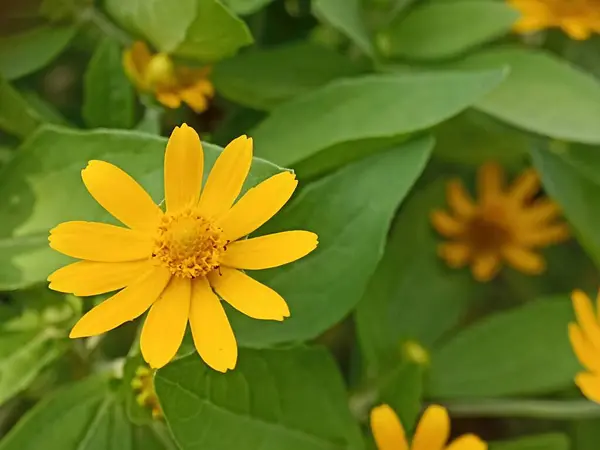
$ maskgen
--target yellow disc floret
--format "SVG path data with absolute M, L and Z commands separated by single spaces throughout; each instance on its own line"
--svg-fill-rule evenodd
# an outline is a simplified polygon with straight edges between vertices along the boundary
M 205 219 L 195 209 L 189 208 L 177 214 L 165 214 L 159 226 L 152 257 L 168 267 L 173 274 L 180 277 L 193 278 L 204 276 L 219 267 L 220 263 L 219 258 L 224 251 L 227 242 L 223 237 L 222 230 L 209 221 Z

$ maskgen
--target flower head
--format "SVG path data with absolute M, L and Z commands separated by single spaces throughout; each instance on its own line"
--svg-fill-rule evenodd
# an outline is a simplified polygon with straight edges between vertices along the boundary
M 534 249 L 563 241 L 568 238 L 569 232 L 565 223 L 554 223 L 559 211 L 558 205 L 546 198 L 534 199 L 540 188 L 539 178 L 533 169 L 524 171 L 511 186 L 505 189 L 503 181 L 504 175 L 500 166 L 494 163 L 486 163 L 478 171 L 477 191 L 479 198 L 476 203 L 472 200 L 460 180 L 452 180 L 447 185 L 447 198 L 452 214 L 439 210 L 433 211 L 431 215 L 432 224 L 439 233 L 452 240 L 439 245 L 438 253 L 450 267 L 457 268 L 470 264 L 473 276 L 476 280 L 484 282 L 494 278 L 504 261 L 514 268 L 524 273 L 533 275 L 543 272 L 545 268 L 545 260 Z
M 370 419 L 372 432 L 379 450 L 487 450 L 487 444 L 478 437 L 472 434 L 463 435 L 447 445 L 450 434 L 450 420 L 446 409 L 441 406 L 435 405 L 429 406 L 420 420 L 410 446 L 406 438 L 406 434 L 402 424 L 392 408 L 387 405 L 381 405 L 372 410 Z
M 522 33 L 534 32 L 549 28 L 560 28 L 573 39 L 580 40 L 588 39 L 592 33 L 600 33 L 600 0 L 508 0 L 508 3 L 520 11 L 522 16 L 515 26 L 515 31 Z
M 197 114 L 208 109 L 209 101 L 214 95 L 214 87 L 208 79 L 209 68 L 193 68 L 175 65 L 169 56 L 164 53 L 151 54 L 145 42 L 137 41 L 132 47 L 124 52 L 123 63 L 127 74 L 140 91 L 152 92 L 160 103 L 169 108 L 178 108 L 182 102 L 187 103 Z
M 581 372 L 576 375 L 575 382 L 585 396 L 591 400 L 600 403 L 600 319 L 598 311 L 600 307 L 600 293 L 597 298 L 596 312 L 592 302 L 586 294 L 581 291 L 575 290 L 572 295 L 572 299 L 576 317 L 577 323 L 570 323 L 568 328 L 570 341 L 576 355 L 581 364 L 585 367 L 586 371 Z
M 146 366 L 139 366 L 136 370 L 135 375 L 131 382 L 131 386 L 136 394 L 136 401 L 141 406 L 149 409 L 154 419 L 163 419 L 163 412 L 154 388 L 153 376 L 155 371 Z
M 48 278 L 51 289 L 80 296 L 86 296 L 121 290 L 83 316 L 71 331 L 70 337 L 75 338 L 102 334 L 149 311 L 141 333 L 141 348 L 144 359 L 154 368 L 162 367 L 174 357 L 181 343 L 189 321 L 194 342 L 199 354 L 210 367 L 222 372 L 235 367 L 237 358 L 236 340 L 218 295 L 233 307 L 251 318 L 281 321 L 290 314 L 287 304 L 279 294 L 252 278 L 243 271 L 271 268 L 289 263 L 305 256 L 317 247 L 317 235 L 306 231 L 288 231 L 247 239 L 243 239 L 271 218 L 289 200 L 297 185 L 294 175 L 286 171 L 275 175 L 251 189 L 234 204 L 248 175 L 252 159 L 252 140 L 243 135 L 231 142 L 218 157 L 202 189 L 204 158 L 200 139 L 193 129 L 184 124 L 174 130 L 167 144 L 164 167 L 164 180 L 166 211 L 162 210 L 132 178 L 116 166 L 102 161 L 91 161 L 82 172 L 83 182 L 94 199 L 126 227 L 79 221 L 62 223 L 50 231 L 50 247 L 64 254 L 82 260 L 57 270 Z

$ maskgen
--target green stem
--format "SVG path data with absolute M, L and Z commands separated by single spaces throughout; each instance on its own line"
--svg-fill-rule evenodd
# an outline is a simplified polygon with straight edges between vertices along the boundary
M 478 401 L 466 402 L 453 402 L 445 404 L 452 416 L 457 417 L 510 417 L 544 419 L 560 420 L 600 418 L 600 405 L 586 400 L 538 400 L 516 399 L 483 399 Z

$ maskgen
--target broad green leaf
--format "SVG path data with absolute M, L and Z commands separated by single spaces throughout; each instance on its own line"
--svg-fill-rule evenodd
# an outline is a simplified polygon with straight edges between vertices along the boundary
M 223 2 L 237 14 L 246 15 L 254 13 L 266 6 L 274 0 L 223 0 Z
M 0 77 L 0 129 L 6 132 L 22 138 L 26 137 L 34 131 L 41 123 L 41 119 L 39 115 L 10 84 Z
M 188 28 L 184 39 L 174 50 L 174 54 L 181 57 L 198 60 L 205 62 L 213 62 L 235 54 L 239 49 L 252 43 L 253 38 L 246 24 L 229 10 L 218 0 L 196 0 L 195 16 Z M 171 4 L 170 0 L 161 0 Z
M 597 172 L 600 165 L 600 156 L 597 151 L 592 151 L 588 148 L 577 148 L 573 147 L 569 149 L 558 149 L 554 151 L 547 149 L 533 149 L 531 154 L 536 168 L 541 176 L 544 187 L 552 198 L 560 204 L 566 217 L 574 229 L 581 244 L 595 261 L 596 265 L 600 265 L 600 237 L 595 226 L 600 220 L 600 177 Z
M 406 15 L 400 15 L 378 37 L 378 43 L 383 53 L 389 56 L 421 60 L 433 60 L 454 57 L 479 45 L 508 33 L 519 16 L 518 12 L 506 3 L 486 0 L 458 0 L 454 1 L 432 2 L 417 6 Z
M 48 231 L 61 222 L 71 220 L 110 221 L 110 217 L 88 194 L 81 180 L 80 173 L 90 159 L 106 160 L 120 166 L 145 187 L 157 203 L 163 199 L 163 157 L 167 139 L 142 133 L 112 130 L 78 131 L 54 127 L 47 127 L 42 129 L 25 142 L 11 161 L 4 167 L 3 182 L 0 186 L 0 197 L 8 200 L 0 204 L 0 215 L 5 218 L 0 225 L 0 289 L 16 289 L 42 281 L 54 270 L 70 260 L 48 248 Z M 246 188 L 254 185 L 281 169 L 263 160 L 255 160 L 250 174 L 246 182 Z M 221 150 L 217 146 L 204 143 L 206 169 L 210 168 Z
M 164 428 L 157 424 L 151 427 L 136 427 L 128 422 L 119 399 L 108 379 L 97 377 L 89 378 L 63 388 L 42 400 L 30 410 L 25 415 L 0 442 L 0 450 L 97 450 L 174 450 L 174 446 L 166 436 Z
M 36 91 L 32 89 L 20 91 L 20 93 L 27 103 L 38 115 L 44 123 L 47 123 L 65 126 L 73 126 L 62 115 L 54 105 L 44 98 Z
M 108 13 L 123 27 L 135 34 L 140 38 L 145 39 L 160 51 L 169 53 L 173 51 L 184 41 L 187 30 L 195 19 L 197 8 L 197 3 L 210 0 L 179 0 L 175 2 L 168 0 L 105 0 L 104 5 Z
M 568 450 L 571 448 L 568 437 L 566 435 L 559 433 L 548 433 L 534 436 L 529 436 L 502 442 L 492 443 L 490 445 L 490 450 Z
M 464 316 L 477 287 L 473 282 L 468 271 L 453 270 L 446 267 L 437 255 L 437 246 L 441 239 L 431 227 L 429 216 L 431 210 L 445 207 L 445 188 L 447 180 L 441 179 L 421 188 L 404 204 L 390 233 L 385 252 L 357 308 L 355 315 L 359 341 L 369 371 L 379 374 L 386 368 L 396 366 L 400 357 L 400 343 L 406 339 L 412 339 L 429 348 L 459 323 Z
M 571 433 L 574 446 L 577 450 L 596 450 L 599 442 L 600 442 L 600 419 L 589 419 L 585 420 L 573 421 L 571 427 L 572 433 Z
M 451 72 L 447 73 L 375 75 L 334 82 L 322 88 L 293 100 L 275 109 L 270 116 L 251 133 L 256 142 L 257 154 L 267 159 L 290 166 L 298 163 L 330 147 L 351 141 L 395 136 L 424 130 L 455 115 L 475 102 L 499 83 L 505 75 L 505 71 L 489 71 L 476 73 Z
M 66 338 L 66 334 L 62 334 L 57 330 L 48 328 L 29 331 L 19 331 L 13 332 L 0 329 L 0 404 L 4 403 L 9 399 L 30 385 L 42 369 L 63 354 L 66 347 L 66 342 L 60 338 Z
M 358 426 L 350 414 L 342 380 L 334 362 L 325 350 L 319 349 L 296 348 L 283 350 L 241 350 L 236 369 L 225 374 L 213 371 L 195 354 L 176 361 L 157 372 L 155 384 L 169 427 L 182 450 L 208 449 L 215 450 L 243 449 L 248 450 L 325 450 L 364 449 Z
M 506 47 L 479 52 L 452 67 L 478 69 L 510 66 L 511 71 L 505 82 L 476 104 L 477 108 L 510 124 L 529 131 L 558 139 L 593 144 L 600 142 L 600 81 L 555 56 L 539 50 Z
M 270 110 L 279 104 L 311 90 L 320 87 L 337 78 L 348 77 L 358 74 L 360 69 L 348 59 L 340 54 L 321 46 L 307 42 L 298 42 L 273 48 L 254 50 L 223 61 L 216 65 L 212 78 L 218 92 L 226 98 L 242 105 L 260 110 Z
M 436 142 L 435 155 L 448 162 L 478 166 L 490 160 L 496 161 L 506 167 L 519 165 L 527 159 L 528 151 L 532 144 L 531 139 L 527 134 L 509 127 L 487 115 L 471 109 L 450 120 L 439 125 L 435 130 Z
M 518 308 L 490 316 L 472 325 L 445 342 L 433 352 L 427 393 L 434 398 L 472 398 L 546 393 L 559 390 L 572 385 L 574 377 L 580 368 L 571 348 L 567 334 L 567 324 L 573 320 L 572 304 L 566 296 L 554 299 L 541 299 Z
M 254 276 L 280 293 L 289 304 L 291 317 L 282 322 L 267 322 L 254 320 L 233 311 L 230 315 L 238 340 L 246 346 L 261 347 L 286 341 L 302 341 L 316 337 L 348 314 L 361 298 L 372 274 L 383 253 L 387 234 L 396 210 L 424 168 L 433 146 L 433 139 L 425 137 L 377 154 L 346 167 L 305 187 L 301 194 L 263 228 L 264 233 L 294 228 L 309 230 L 319 235 L 319 247 L 310 255 L 288 266 L 266 271 L 258 271 Z
M 314 0 L 312 3 L 312 8 L 315 15 L 323 21 L 329 24 L 347 36 L 352 41 L 367 55 L 373 57 L 375 56 L 375 51 L 365 24 L 363 20 L 362 6 L 360 0 Z
M 422 407 L 423 383 L 423 376 L 424 368 L 416 363 L 406 361 L 400 364 L 396 369 L 385 375 L 385 382 L 381 385 L 379 402 L 390 405 L 394 410 L 398 416 L 406 432 L 410 435 L 418 420 Z
M 89 127 L 124 128 L 130 128 L 134 125 L 135 117 L 135 95 L 133 86 L 124 72 L 122 62 L 122 49 L 118 42 L 106 37 L 97 47 L 85 73 L 84 86 L 83 118 Z
M 42 26 L 22 33 L 0 38 L 0 75 L 8 80 L 16 79 L 34 72 L 44 67 L 62 52 L 76 33 L 76 28 L 72 26 Z

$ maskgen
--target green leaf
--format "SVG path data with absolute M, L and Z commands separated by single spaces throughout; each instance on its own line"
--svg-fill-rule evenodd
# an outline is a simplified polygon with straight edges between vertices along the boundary
M 577 450 L 597 450 L 597 446 L 600 441 L 600 419 L 590 419 L 584 420 L 573 421 L 571 426 L 572 432 L 572 438 L 574 446 Z
M 58 111 L 56 107 L 47 100 L 42 97 L 38 92 L 32 89 L 19 92 L 27 103 L 38 115 L 44 123 L 48 123 L 65 126 L 72 126 L 62 114 Z
M 0 75 L 6 79 L 11 80 L 19 78 L 37 71 L 47 65 L 62 52 L 76 33 L 76 28 L 72 26 L 43 26 L 17 34 L 0 38 Z
M 551 197 L 560 204 L 566 217 L 578 235 L 578 240 L 586 250 L 595 262 L 597 266 L 600 265 L 600 238 L 598 234 L 596 225 L 600 219 L 600 177 L 597 172 L 600 165 L 600 154 L 587 148 L 575 148 L 563 149 L 556 146 L 554 151 L 550 149 L 532 149 L 531 153 L 535 167 L 541 175 L 543 186 Z
M 297 348 L 282 350 L 241 350 L 236 370 L 223 374 L 217 373 L 206 366 L 196 354 L 173 362 L 157 372 L 155 384 L 168 424 L 182 450 L 206 449 L 217 450 L 243 449 L 248 450 L 270 449 L 307 450 L 360 449 L 364 448 L 358 427 L 350 414 L 342 380 L 334 362 L 325 350 Z
M 508 441 L 493 443 L 489 445 L 490 450 L 567 450 L 571 449 L 568 437 L 561 433 L 549 433 L 545 434 L 524 437 Z
M 553 299 L 541 299 L 524 306 L 490 316 L 461 331 L 434 351 L 427 393 L 434 398 L 472 398 L 546 393 L 562 389 L 573 384 L 574 376 L 580 368 L 571 348 L 567 334 L 567 324 L 574 319 L 571 302 L 565 297 Z
M 390 405 L 397 414 L 407 434 L 410 434 L 417 422 L 422 407 L 423 383 L 423 367 L 412 362 L 404 362 L 386 376 L 386 382 L 381 386 L 380 402 Z
M 237 14 L 246 15 L 252 14 L 258 11 L 273 1 L 274 0 L 223 0 L 224 3 L 233 11 Z
M 400 343 L 407 339 L 414 340 L 429 348 L 435 345 L 440 338 L 456 327 L 464 316 L 477 288 L 468 272 L 449 269 L 437 257 L 437 245 L 440 239 L 432 228 L 429 219 L 429 211 L 445 206 L 445 188 L 448 180 L 440 179 L 422 188 L 404 204 L 390 233 L 385 253 L 364 294 L 355 313 L 359 342 L 369 370 L 375 374 L 398 364 L 400 356 Z
M 232 311 L 230 315 L 238 340 L 247 346 L 260 347 L 287 341 L 302 341 L 316 337 L 348 314 L 359 301 L 376 266 L 382 255 L 389 227 L 396 210 L 424 168 L 433 146 L 433 139 L 426 137 L 375 155 L 346 167 L 307 186 L 295 200 L 268 223 L 264 233 L 294 228 L 313 231 L 319 235 L 319 247 L 310 255 L 286 267 L 258 272 L 254 276 L 281 294 L 289 304 L 291 317 L 281 323 L 257 321 Z
M 297 96 L 326 84 L 334 79 L 353 76 L 359 73 L 360 69 L 348 59 L 340 54 L 321 46 L 308 42 L 298 42 L 271 48 L 254 50 L 220 62 L 215 68 L 211 78 L 218 92 L 228 99 L 245 106 L 260 110 L 269 110 L 280 104 Z
M 48 231 L 59 223 L 70 220 L 111 221 L 110 217 L 88 194 L 81 180 L 80 173 L 90 159 L 106 160 L 124 169 L 147 189 L 157 203 L 163 199 L 163 157 L 167 139 L 142 133 L 112 130 L 78 131 L 54 127 L 47 127 L 42 129 L 25 142 L 14 157 L 4 168 L 3 182 L 0 186 L 0 197 L 10 200 L 0 203 L 0 215 L 6 218 L 0 224 L 0 289 L 17 289 L 45 280 L 50 273 L 71 260 L 48 248 Z M 255 160 L 245 186 L 247 189 L 282 169 L 262 160 Z M 206 174 L 220 152 L 220 148 L 210 144 L 204 144 Z M 69 201 L 64 200 L 67 192 Z
M 158 423 L 151 427 L 134 427 L 127 421 L 122 406 L 109 381 L 105 378 L 96 376 L 65 387 L 41 401 L 33 408 L 17 423 L 0 443 L 0 450 L 101 450 L 174 450 L 174 446 L 164 437 L 165 432 Z
M 308 158 L 330 147 L 346 142 L 373 138 L 390 137 L 424 130 L 451 117 L 472 104 L 496 86 L 504 77 L 504 71 L 489 71 L 477 73 L 449 73 L 374 75 L 334 82 L 322 88 L 291 101 L 275 109 L 269 117 L 256 128 L 252 134 L 256 141 L 257 152 L 261 157 L 290 166 Z
M 406 15 L 397 16 L 390 26 L 377 37 L 383 53 L 389 56 L 421 60 L 433 60 L 454 57 L 490 40 L 497 38 L 508 33 L 520 14 L 506 3 L 486 0 L 458 0 L 452 1 L 426 3 L 413 9 Z
M 323 21 L 328 23 L 335 28 L 347 36 L 368 56 L 375 57 L 375 52 L 370 37 L 362 18 L 363 14 L 360 0 L 313 0 L 312 5 L 313 13 Z
M 63 337 L 57 330 L 47 328 L 30 331 L 20 331 L 12 332 L 4 330 L 0 331 L 0 404 L 4 403 L 9 399 L 29 386 L 40 372 L 48 365 L 62 355 L 66 347 L 66 342 L 58 338 L 66 338 L 66 333 Z
M 594 78 L 555 56 L 539 50 L 506 47 L 476 53 L 453 67 L 479 69 L 509 66 L 511 70 L 507 80 L 490 94 L 477 103 L 477 108 L 510 124 L 520 128 L 554 138 L 591 144 L 600 143 L 600 82 Z
M 252 44 L 253 38 L 246 24 L 237 17 L 218 0 L 196 0 L 195 17 L 187 29 L 184 41 L 180 43 L 174 51 L 175 56 L 209 62 L 216 61 L 235 54 L 240 48 Z M 174 4 L 169 0 L 162 0 L 170 5 Z
M 30 134 L 40 125 L 41 121 L 39 115 L 10 84 L 0 77 L 0 129 L 16 136 L 23 138 Z
M 84 80 L 84 94 L 83 117 L 88 127 L 127 128 L 133 127 L 135 119 L 135 94 L 133 86 L 124 72 L 122 62 L 122 50 L 118 42 L 106 37 L 97 47 L 87 68 Z

